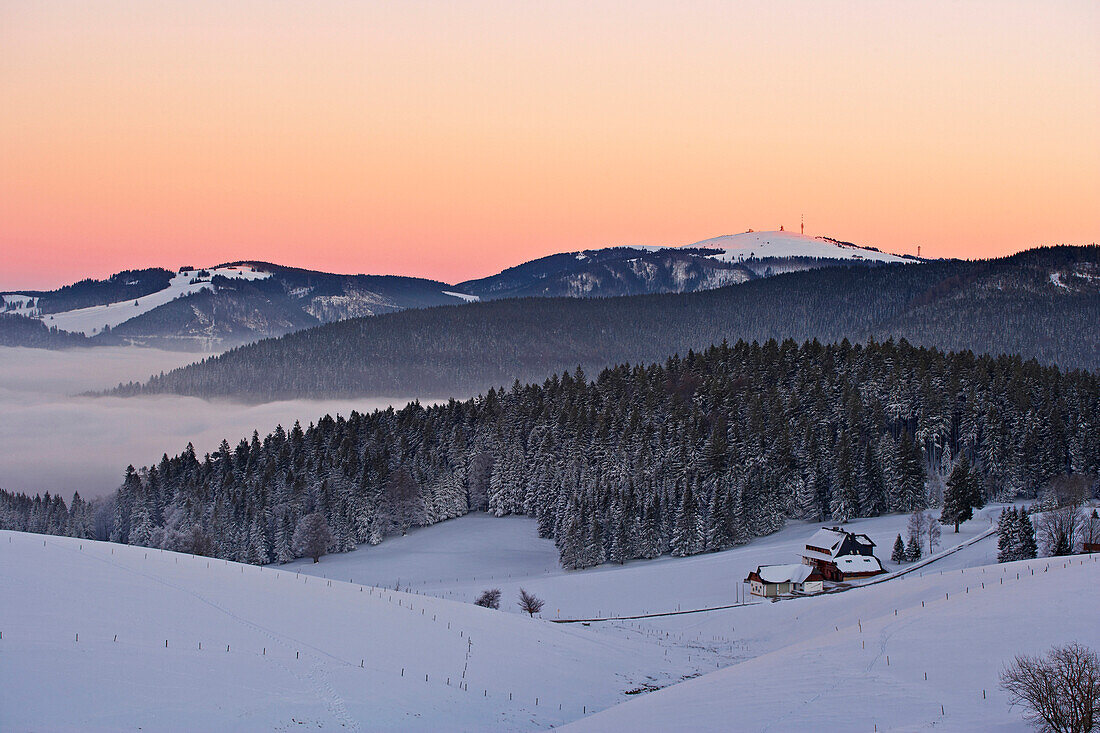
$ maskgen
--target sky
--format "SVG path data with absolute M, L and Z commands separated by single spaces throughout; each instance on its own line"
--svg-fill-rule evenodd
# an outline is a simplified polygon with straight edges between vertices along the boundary
M 986 257 L 1049 243 L 1085 243 L 1100 240 L 1100 2 L 1074 1 L 753 0 L 693 1 L 502 0 L 367 2 L 260 0 L 0 0 L 0 289 L 42 289 L 135 267 L 197 265 L 251 258 L 336 272 L 416 275 L 455 283 L 553 252 L 626 244 L 683 244 L 749 229 L 796 228 L 804 215 L 807 232 L 930 257 Z

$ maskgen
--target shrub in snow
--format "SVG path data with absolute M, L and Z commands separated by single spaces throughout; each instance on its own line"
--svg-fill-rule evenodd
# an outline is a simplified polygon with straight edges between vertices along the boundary
M 487 589 L 475 600 L 475 605 L 495 609 L 499 609 L 502 594 L 500 589 Z
M 1001 687 L 1009 693 L 1013 704 L 1024 708 L 1026 719 L 1041 730 L 1062 733 L 1088 733 L 1095 730 L 1100 720 L 1100 660 L 1092 650 L 1075 642 L 1059 647 L 1055 647 L 1044 657 L 1017 656 L 1012 664 L 1005 668 L 1001 676 Z

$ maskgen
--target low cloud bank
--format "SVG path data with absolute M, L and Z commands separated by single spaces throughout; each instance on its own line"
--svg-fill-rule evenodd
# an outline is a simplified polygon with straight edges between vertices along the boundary
M 288 427 L 297 419 L 304 425 L 327 413 L 347 415 L 353 410 L 367 412 L 392 405 L 403 406 L 409 399 L 296 400 L 253 405 L 206 401 L 195 398 L 163 395 L 132 398 L 74 396 L 84 391 L 105 389 L 130 380 L 145 380 L 149 375 L 195 361 L 196 355 L 147 349 L 109 347 L 60 351 L 0 347 L 0 488 L 11 491 L 60 493 L 68 500 L 75 490 L 87 498 L 109 493 L 120 485 L 126 465 L 142 466 L 158 461 L 162 454 L 176 455 L 191 441 L 200 456 L 215 449 L 224 437 L 233 445 L 256 430 L 263 436 L 278 424 Z

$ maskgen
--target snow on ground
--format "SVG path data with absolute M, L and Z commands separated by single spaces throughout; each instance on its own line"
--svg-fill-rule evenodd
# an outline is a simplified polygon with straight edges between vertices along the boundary
M 549 601 L 544 616 L 628 614 L 733 603 L 738 582 L 758 564 L 792 561 L 818 524 L 795 523 L 773 536 L 721 553 L 564 572 L 551 542 L 537 538 L 533 520 L 469 515 L 350 553 L 285 566 L 260 568 L 155 550 L 0 531 L 0 587 L 20 590 L 0 595 L 0 729 L 286 729 L 295 725 L 372 729 L 537 729 L 573 721 L 579 730 L 803 730 L 870 729 L 1027 730 L 996 686 L 997 674 L 1012 656 L 1072 640 L 1100 647 L 1094 609 L 1100 601 L 1099 562 L 1085 557 L 996 565 L 996 535 L 984 536 L 999 505 L 943 536 L 944 548 L 977 541 L 905 576 L 839 593 L 744 605 L 700 613 L 558 625 L 517 614 L 515 592 L 521 585 Z M 886 549 L 907 518 L 893 515 L 848 523 Z M 504 590 L 504 613 L 459 602 L 490 586 Z M 342 582 L 345 577 L 387 589 Z
M 729 616 L 739 629 L 766 633 L 768 628 L 789 627 L 790 642 L 773 652 L 633 700 L 567 727 L 576 731 L 743 730 L 970 730 L 1029 731 L 998 685 L 999 673 L 1016 654 L 1041 654 L 1054 645 L 1074 641 L 1100 648 L 1100 631 L 1095 610 L 1100 604 L 1100 563 L 1095 555 L 1029 561 L 910 577 L 837 595 L 755 606 Z
M 37 301 L 37 297 L 21 294 L 0 294 L 0 302 L 5 306 L 12 306 L 13 312 L 23 315 L 35 315 L 35 310 Z
M 524 517 L 498 518 L 483 514 L 473 514 L 412 531 L 404 537 L 388 538 L 376 547 L 364 545 L 354 552 L 328 557 L 320 564 L 297 561 L 294 570 L 393 588 L 396 583 L 421 593 L 470 602 L 486 588 L 499 587 L 507 598 L 514 598 L 521 586 L 547 600 L 544 616 L 570 618 L 634 615 L 727 605 L 739 602 L 746 591 L 741 581 L 760 565 L 799 562 L 805 542 L 822 524 L 793 522 L 778 533 L 727 551 L 684 558 L 664 557 L 647 561 L 634 561 L 621 566 L 610 564 L 578 571 L 563 571 L 552 541 L 538 538 L 535 520 Z M 897 568 L 888 561 L 895 535 L 904 534 L 908 516 L 893 515 L 850 521 L 843 528 L 868 535 L 876 544 L 876 553 L 888 571 Z M 978 512 L 975 519 L 962 525 L 959 535 L 945 527 L 940 550 L 959 544 L 989 529 L 1002 507 L 992 505 Z M 996 562 L 996 541 L 994 537 L 940 561 L 954 567 Z
M 49 326 L 72 332 L 79 332 L 89 336 L 102 331 L 105 325 L 112 328 L 182 296 L 213 288 L 209 277 L 204 277 L 201 282 L 194 283 L 190 282 L 197 278 L 198 270 L 188 270 L 175 274 L 165 289 L 136 299 L 39 316 L 41 320 Z M 228 267 L 211 268 L 206 271 L 212 276 L 218 275 L 232 279 L 256 280 L 270 277 L 271 273 L 259 271 L 248 264 Z M 29 297 L 16 294 L 4 297 L 15 299 Z
M 442 291 L 442 294 L 458 298 L 466 302 L 477 302 L 481 300 L 479 296 L 456 292 L 450 291 Z
M 700 248 L 721 249 L 726 251 L 712 257 L 723 261 L 734 262 L 753 258 L 758 259 L 766 258 L 805 257 L 878 261 L 892 263 L 909 263 L 918 261 L 887 253 L 841 244 L 823 237 L 814 237 L 792 232 L 780 231 L 750 232 L 720 236 L 685 246 L 689 248 Z
M 685 653 L 662 638 L 614 638 L 580 626 L 566 626 L 460 603 L 330 581 L 289 572 L 143 548 L 3 531 L 0 539 L 0 673 L 0 730 L 287 730 L 299 725 L 348 729 L 544 729 L 622 701 L 641 677 L 654 676 L 666 684 L 682 679 Z

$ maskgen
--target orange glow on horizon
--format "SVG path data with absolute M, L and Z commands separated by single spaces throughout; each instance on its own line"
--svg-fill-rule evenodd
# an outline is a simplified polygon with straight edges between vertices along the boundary
M 41 0 L 0 6 L 0 289 L 47 288 L 124 269 L 255 259 L 330 271 L 417 275 L 456 283 L 554 252 L 631 243 L 677 245 L 747 229 L 795 229 L 804 213 L 808 232 L 924 256 L 992 257 L 1043 244 L 1092 242 L 1100 238 L 1100 6 L 1091 0 L 936 2 L 825 0 L 821 2 L 562 2 L 550 4 L 492 0 L 455 4 L 429 0 L 392 4 L 179 0 L 86 3 Z

